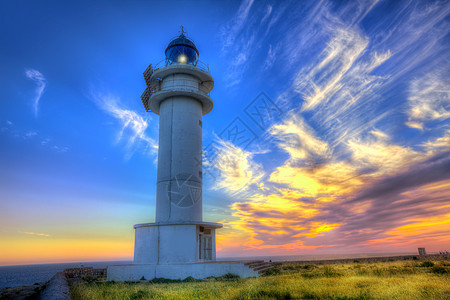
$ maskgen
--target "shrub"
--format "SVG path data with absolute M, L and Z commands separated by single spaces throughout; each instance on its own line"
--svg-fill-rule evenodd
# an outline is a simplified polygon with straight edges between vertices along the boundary
M 143 299 L 150 294 L 148 293 L 150 292 L 146 291 L 140 290 L 130 295 L 130 300 L 134 300 Z
M 317 268 L 317 266 L 310 264 L 306 264 L 308 265 L 303 265 L 302 267 L 303 269 L 308 270 Z
M 433 266 L 431 270 L 432 270 L 433 273 L 438 274 L 447 274 L 448 272 L 448 270 L 444 267 L 442 266 L 436 265 L 434 266 Z
M 270 269 L 264 272 L 263 275 L 266 276 L 275 275 L 279 275 L 281 272 L 281 270 L 276 268 L 272 269 Z
M 85 282 L 89 283 L 93 283 L 97 282 L 97 278 L 90 276 L 86 276 L 84 279 Z
M 433 267 L 434 265 L 434 263 L 430 261 L 425 261 L 421 263 L 421 266 L 424 267 Z
M 146 280 L 144 276 L 143 276 L 139 279 L 142 280 Z
M 237 275 L 230 273 L 228 273 L 224 275 L 223 278 L 226 279 L 237 279 L 241 278 Z
M 199 281 L 191 276 L 188 277 L 183 280 L 183 282 L 194 282 Z
M 180 280 L 176 280 L 161 278 L 156 278 L 152 280 L 151 279 L 150 283 L 160 284 L 173 283 L 177 283 L 181 282 Z

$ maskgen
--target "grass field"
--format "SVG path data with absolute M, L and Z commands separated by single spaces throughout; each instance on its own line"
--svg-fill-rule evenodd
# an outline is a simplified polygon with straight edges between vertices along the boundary
M 76 283 L 71 286 L 72 299 L 201 299 L 351 299 L 450 299 L 450 260 L 418 261 L 410 260 L 385 262 L 363 263 L 356 262 L 343 264 L 313 265 L 291 264 L 279 266 L 277 270 L 271 274 L 256 278 L 241 279 L 230 276 L 223 278 L 211 278 L 205 281 L 187 280 L 180 282 L 169 282 L 165 280 L 158 280 L 133 283 L 87 282 Z

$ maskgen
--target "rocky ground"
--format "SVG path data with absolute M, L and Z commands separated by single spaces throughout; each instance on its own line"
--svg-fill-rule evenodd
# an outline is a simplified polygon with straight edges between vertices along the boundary
M 36 283 L 33 285 L 28 285 L 16 287 L 9 287 L 0 289 L 0 299 L 2 300 L 13 299 L 20 300 L 24 300 L 39 299 L 40 292 L 45 288 L 46 284 L 47 283 Z

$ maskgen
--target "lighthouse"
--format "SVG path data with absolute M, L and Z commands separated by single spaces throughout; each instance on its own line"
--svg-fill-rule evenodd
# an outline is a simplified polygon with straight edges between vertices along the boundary
M 222 224 L 203 221 L 202 206 L 203 201 L 202 192 L 202 131 L 203 117 L 214 108 L 210 93 L 214 86 L 214 80 L 210 73 L 209 66 L 199 61 L 199 52 L 193 41 L 186 36 L 182 27 L 181 34 L 171 40 L 164 51 L 165 59 L 153 67 L 152 63 L 143 73 L 146 86 L 141 98 L 146 111 L 159 115 L 159 140 L 156 191 L 156 213 L 154 222 L 134 225 L 135 235 L 134 261 L 132 265 L 108 266 L 108 280 L 137 280 L 143 277 L 147 279 L 157 278 L 182 279 L 191 276 L 195 278 L 205 278 L 211 276 L 220 276 L 230 273 L 243 277 L 258 276 L 258 272 L 242 262 L 216 262 L 216 230 L 222 228 Z
M 213 109 L 213 102 L 209 94 L 215 84 L 207 65 L 199 62 L 199 53 L 193 41 L 186 37 L 183 29 L 181 35 L 173 39 L 165 49 L 165 58 L 161 67 L 150 65 L 144 73 L 144 77 L 147 86 L 141 98 L 146 110 L 159 116 L 159 139 L 157 177 L 156 212 L 155 223 L 136 224 L 134 263 L 189 263 L 215 260 L 215 230 L 222 227 L 222 224 L 203 222 L 202 211 L 202 118 Z

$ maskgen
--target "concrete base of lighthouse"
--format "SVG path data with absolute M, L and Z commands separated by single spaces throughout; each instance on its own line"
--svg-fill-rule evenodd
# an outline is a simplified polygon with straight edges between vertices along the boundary
M 210 277 L 219 277 L 228 274 L 232 274 L 240 276 L 241 278 L 254 277 L 260 276 L 258 272 L 253 270 L 242 262 L 206 262 L 202 263 L 182 264 L 161 264 L 157 265 L 151 264 L 137 264 L 125 265 L 109 266 L 107 272 L 107 281 L 135 281 L 139 280 L 143 277 L 147 280 L 151 280 L 157 278 L 163 278 L 167 279 L 182 280 L 188 277 L 192 277 L 196 279 L 202 279 Z
M 178 222 L 176 223 L 148 223 L 135 225 L 135 241 L 134 264 L 162 264 L 193 263 L 209 261 L 215 261 L 216 257 L 215 240 L 215 230 L 222 227 L 222 224 L 206 222 Z
M 240 262 L 216 262 L 215 230 L 222 227 L 222 224 L 206 222 L 183 222 L 179 223 L 148 223 L 135 225 L 135 245 L 134 262 L 130 265 L 108 266 L 107 279 L 117 281 L 139 280 L 143 277 L 148 280 L 156 278 L 177 279 L 184 279 L 190 276 L 199 279 L 215 276 L 221 276 L 230 273 L 244 278 L 249 277 L 260 276 L 257 272 Z

